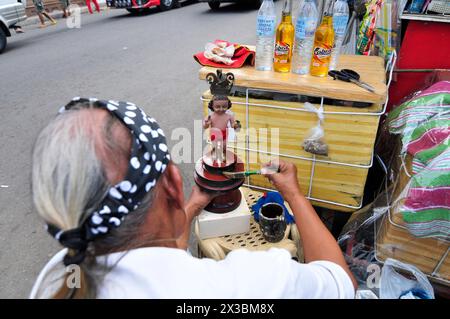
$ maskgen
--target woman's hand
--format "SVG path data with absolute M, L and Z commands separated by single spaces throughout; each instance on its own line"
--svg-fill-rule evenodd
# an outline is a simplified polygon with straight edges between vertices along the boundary
M 297 168 L 293 163 L 280 160 L 275 160 L 277 161 L 272 161 L 263 165 L 262 172 L 281 194 L 284 198 L 284 199 L 288 201 L 298 195 L 302 195 L 298 182 L 297 175 Z M 278 167 L 278 171 L 273 169 L 274 167 Z
M 191 195 L 186 204 L 192 212 L 195 217 L 197 215 L 219 194 L 215 193 L 209 193 L 202 190 L 196 185 L 194 185 L 192 189 Z

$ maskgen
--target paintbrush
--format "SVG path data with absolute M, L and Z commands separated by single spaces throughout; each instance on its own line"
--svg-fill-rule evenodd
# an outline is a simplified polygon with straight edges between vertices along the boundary
M 277 167 L 265 167 L 259 170 L 252 170 L 237 172 L 229 172 L 225 171 L 221 173 L 229 179 L 238 179 L 247 177 L 253 175 L 258 175 L 271 173 L 279 173 L 281 168 Z

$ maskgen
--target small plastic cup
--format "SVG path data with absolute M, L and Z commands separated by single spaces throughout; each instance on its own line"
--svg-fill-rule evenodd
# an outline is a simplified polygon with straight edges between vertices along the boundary
M 273 243 L 281 241 L 284 237 L 287 224 L 285 218 L 283 206 L 277 203 L 266 203 L 260 208 L 259 213 L 259 221 L 260 229 L 266 241 Z

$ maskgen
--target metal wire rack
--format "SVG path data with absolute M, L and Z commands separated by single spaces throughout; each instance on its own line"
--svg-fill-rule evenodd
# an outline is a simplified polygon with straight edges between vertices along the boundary
M 319 159 L 314 155 L 310 157 L 299 156 L 273 152 L 256 149 L 250 147 L 250 141 L 248 133 L 245 137 L 245 147 L 235 146 L 237 150 L 246 151 L 246 159 L 250 158 L 250 152 L 254 152 L 267 155 L 308 161 L 312 162 L 310 176 L 310 181 L 308 191 L 306 196 L 309 200 L 351 209 L 356 210 L 362 207 L 362 197 L 360 204 L 356 206 L 342 203 L 312 196 L 312 189 L 315 172 L 316 163 L 320 163 L 359 168 L 368 169 L 373 166 L 373 149 L 369 164 L 357 164 Z M 287 93 L 279 91 L 250 88 L 245 88 L 245 102 L 233 102 L 233 104 L 241 105 L 245 106 L 246 128 L 244 129 L 249 130 L 250 115 L 249 108 L 250 105 L 260 107 L 300 112 L 306 112 L 311 113 L 313 112 L 303 107 L 295 108 L 263 103 L 249 103 L 250 92 Z M 388 103 L 389 95 L 387 94 L 382 110 L 378 112 L 349 112 L 323 111 L 323 114 L 348 115 L 380 116 L 384 114 Z M 387 87 L 388 89 L 392 80 L 392 76 L 397 57 L 396 51 L 393 51 L 386 64 L 385 71 L 388 79 Z M 272 189 L 251 184 L 250 177 L 247 176 L 245 186 L 265 191 L 272 191 Z M 322 96 L 320 104 L 322 108 L 326 97 Z M 246 162 L 246 169 L 250 171 L 250 164 L 248 160 Z M 202 103 L 209 100 L 202 97 Z

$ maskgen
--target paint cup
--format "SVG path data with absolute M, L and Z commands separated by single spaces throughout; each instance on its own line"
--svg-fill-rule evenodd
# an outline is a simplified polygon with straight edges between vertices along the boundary
M 259 213 L 259 221 L 260 229 L 264 236 L 265 240 L 272 243 L 281 241 L 284 237 L 287 226 L 284 214 L 284 207 L 277 203 L 266 203 L 260 208 Z

